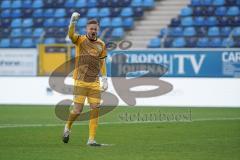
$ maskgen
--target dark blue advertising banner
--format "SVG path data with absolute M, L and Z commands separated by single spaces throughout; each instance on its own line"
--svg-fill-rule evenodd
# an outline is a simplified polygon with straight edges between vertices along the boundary
M 178 50 L 141 50 L 119 51 L 113 51 L 109 52 L 107 61 L 108 69 L 108 75 L 114 77 L 119 77 L 126 76 L 130 77 L 143 76 L 148 76 L 181 77 L 240 77 L 240 49 L 234 49 L 212 50 L 202 49 Z

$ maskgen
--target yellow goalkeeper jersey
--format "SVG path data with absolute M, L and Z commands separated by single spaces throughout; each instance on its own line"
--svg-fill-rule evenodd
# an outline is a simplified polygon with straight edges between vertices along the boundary
M 75 45 L 76 50 L 75 57 L 75 67 L 73 75 L 74 80 L 80 80 L 86 82 L 94 82 L 98 81 L 99 77 L 100 69 L 100 60 L 105 58 L 107 57 L 107 53 L 105 44 L 102 40 L 98 39 L 94 40 L 94 41 L 89 39 L 86 35 L 71 34 L 71 32 L 74 32 L 74 27 L 70 26 L 69 35 L 70 38 Z M 72 37 L 75 36 L 75 38 Z

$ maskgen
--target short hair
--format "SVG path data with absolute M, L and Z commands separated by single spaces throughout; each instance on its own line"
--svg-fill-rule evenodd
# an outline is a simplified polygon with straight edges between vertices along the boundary
M 97 24 L 99 27 L 99 22 L 95 19 L 90 19 L 89 21 L 88 19 L 87 25 L 93 24 Z

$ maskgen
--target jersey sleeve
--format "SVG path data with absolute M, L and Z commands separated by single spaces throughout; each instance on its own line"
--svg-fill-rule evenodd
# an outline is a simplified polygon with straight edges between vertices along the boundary
M 103 49 L 100 55 L 100 59 L 103 59 L 107 57 L 107 51 L 106 46 L 107 45 L 103 44 Z

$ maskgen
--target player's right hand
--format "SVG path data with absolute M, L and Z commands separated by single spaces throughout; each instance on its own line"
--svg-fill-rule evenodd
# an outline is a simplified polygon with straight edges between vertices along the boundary
M 80 18 L 80 14 L 78 12 L 74 12 L 71 17 L 70 23 L 75 23 L 73 24 L 77 23 L 78 19 Z

